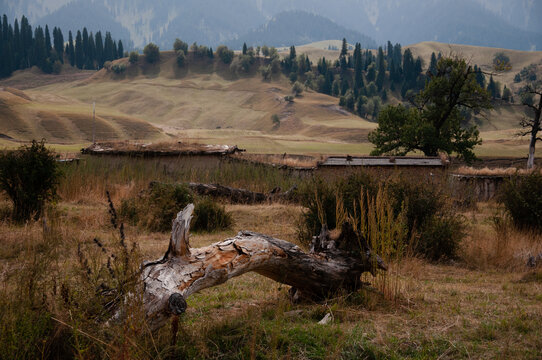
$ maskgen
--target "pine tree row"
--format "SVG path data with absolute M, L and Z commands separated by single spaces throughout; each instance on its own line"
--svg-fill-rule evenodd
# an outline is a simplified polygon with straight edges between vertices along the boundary
M 117 42 L 113 40 L 111 34 L 107 31 L 104 39 L 100 30 L 95 35 L 84 27 L 82 32 L 78 30 L 74 41 L 71 30 L 69 33 L 68 42 L 66 43 L 61 29 L 54 27 L 52 33 L 53 37 L 52 42 L 48 25 L 43 29 L 40 25 L 33 30 L 27 19 L 23 14 L 20 24 L 16 18 L 13 25 L 9 23 L 5 13 L 0 21 L 0 77 L 6 77 L 16 70 L 29 68 L 33 66 L 37 66 L 46 73 L 59 73 L 62 65 L 66 62 L 80 69 L 101 69 L 105 62 L 114 60 L 124 56 L 124 49 L 121 39 Z

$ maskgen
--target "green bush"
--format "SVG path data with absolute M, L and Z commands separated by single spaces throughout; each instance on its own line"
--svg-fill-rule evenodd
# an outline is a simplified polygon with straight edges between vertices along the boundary
M 123 73 L 126 69 L 126 64 L 122 63 L 120 64 L 116 64 L 112 65 L 111 69 L 114 73 L 119 74 Z
M 343 211 L 357 222 L 355 228 L 363 228 L 361 221 L 371 217 L 366 214 L 367 211 L 379 211 L 379 206 L 368 206 L 367 199 L 377 199 L 380 190 L 390 203 L 395 217 L 404 221 L 407 232 L 407 237 L 412 240 L 411 249 L 417 254 L 434 261 L 444 258 L 456 258 L 459 243 L 465 235 L 463 219 L 449 203 L 444 193 L 433 185 L 422 183 L 413 183 L 404 179 L 395 180 L 377 181 L 366 173 L 359 173 L 334 183 L 320 179 L 300 189 L 300 201 L 306 209 L 298 226 L 298 234 L 300 241 L 308 243 L 313 235 L 318 234 L 322 224 L 326 224 L 331 230 L 337 226 L 337 213 Z
M 183 67 L 185 63 L 185 52 L 181 50 L 176 52 L 176 58 L 177 66 L 179 67 Z
M 129 62 L 130 64 L 134 64 L 138 62 L 139 60 L 139 54 L 135 51 L 131 51 L 129 55 Z
M 160 53 L 159 48 L 156 44 L 152 43 L 148 43 L 144 48 L 144 52 L 145 58 L 148 63 L 154 63 L 158 61 L 160 57 Z
M 29 220 L 33 217 L 35 219 L 39 218 L 47 201 L 53 200 L 56 196 L 56 191 L 61 174 L 54 156 L 53 152 L 45 147 L 45 141 L 38 142 L 35 139 L 30 146 L 23 146 L 15 151 L 10 151 L 0 155 L 0 190 L 5 192 L 13 203 L 12 219 L 18 222 L 23 222 Z
M 525 176 L 517 176 L 504 183 L 498 198 L 499 202 L 503 204 L 507 213 L 511 218 L 515 226 L 521 229 L 526 229 L 538 231 L 542 231 L 542 174 L 537 171 Z
M 230 64 L 232 61 L 234 57 L 234 52 L 227 47 L 223 45 L 220 45 L 216 50 L 217 55 L 221 60 L 224 64 Z
M 174 42 L 173 47 L 176 52 L 183 51 L 185 55 L 188 51 L 188 44 L 185 42 L 177 38 Z
M 225 207 L 218 204 L 208 197 L 195 204 L 194 215 L 191 226 L 191 229 L 196 232 L 211 232 L 230 229 L 233 224 L 233 219 L 230 213 L 226 212 Z
M 182 210 L 187 205 L 194 201 L 190 191 L 185 185 L 177 184 L 152 183 L 149 189 L 135 198 L 125 199 L 121 202 L 121 206 L 119 210 L 119 215 L 133 225 L 139 225 L 151 231 L 155 231 L 166 232 L 171 231 L 172 223 L 178 212 Z

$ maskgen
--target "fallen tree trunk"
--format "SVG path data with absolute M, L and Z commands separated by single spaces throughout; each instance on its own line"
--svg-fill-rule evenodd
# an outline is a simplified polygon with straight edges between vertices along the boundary
M 234 203 L 252 204 L 257 203 L 261 203 L 270 200 L 286 200 L 290 199 L 293 193 L 298 188 L 294 186 L 285 192 L 280 192 L 281 188 L 275 188 L 268 194 L 258 192 L 254 192 L 244 189 L 238 188 L 234 188 L 217 184 L 188 183 L 189 188 L 200 195 L 205 195 L 215 197 L 222 197 L 230 199 Z
M 307 254 L 294 244 L 265 235 L 248 231 L 241 231 L 234 237 L 199 249 L 191 249 L 189 245 L 189 227 L 194 207 L 191 203 L 180 213 L 174 221 L 168 250 L 162 259 L 152 262 L 145 262 L 141 271 L 145 289 L 143 298 L 147 319 L 154 330 L 162 326 L 171 315 L 179 315 L 186 310 L 186 298 L 192 294 L 206 288 L 218 285 L 233 277 L 252 271 L 282 283 L 292 286 L 290 293 L 294 299 L 305 298 L 320 300 L 341 289 L 352 291 L 362 286 L 360 275 L 368 271 L 374 274 L 377 269 L 387 269 L 381 259 L 373 254 L 365 242 L 357 239 L 351 227 L 346 223 L 339 237 L 332 239 L 328 230 L 324 227 L 320 235 L 313 238 L 311 251 Z

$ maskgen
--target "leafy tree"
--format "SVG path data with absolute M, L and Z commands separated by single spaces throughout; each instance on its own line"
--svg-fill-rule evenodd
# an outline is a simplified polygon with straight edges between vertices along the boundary
M 217 55 L 221 60 L 224 64 L 230 64 L 232 61 L 234 57 L 234 52 L 231 50 L 227 48 L 229 47 L 222 45 L 220 45 L 216 50 Z
M 158 61 L 160 57 L 160 53 L 159 48 L 156 44 L 152 43 L 148 43 L 144 48 L 144 52 L 145 58 L 148 63 L 154 63 Z
M 412 150 L 420 150 L 427 156 L 436 156 L 441 151 L 451 154 L 456 153 L 467 161 L 472 161 L 475 157 L 473 147 L 481 143 L 478 130 L 475 125 L 468 128 L 461 128 L 461 122 L 465 119 L 460 109 L 467 108 L 473 111 L 491 108 L 489 94 L 476 81 L 474 70 L 461 58 L 442 58 L 437 65 L 437 74 L 432 77 L 414 101 L 414 107 L 408 108 L 402 105 L 390 106 L 381 111 L 378 120 L 378 128 L 369 134 L 369 139 L 376 147 L 372 154 L 377 155 L 386 154 L 405 155 Z
M 499 52 L 494 55 L 493 62 L 494 69 L 497 71 L 508 71 L 512 69 L 511 62 L 510 64 L 510 59 L 507 55 L 502 52 Z
M 129 62 L 132 64 L 134 64 L 138 62 L 139 60 L 139 54 L 135 51 L 131 51 L 129 57 Z
M 188 44 L 180 39 L 178 38 L 174 40 L 173 47 L 176 52 L 177 52 L 181 50 L 186 54 L 188 51 Z
M 46 202 L 55 198 L 56 194 L 56 188 L 58 184 L 60 173 L 53 153 L 45 147 L 44 140 L 38 142 L 34 140 L 30 146 L 24 146 L 15 151 L 7 152 L 0 156 L 0 190 L 4 191 L 13 203 L 13 207 L 12 218 L 18 222 L 29 221 L 32 217 L 36 219 L 42 214 L 43 207 Z

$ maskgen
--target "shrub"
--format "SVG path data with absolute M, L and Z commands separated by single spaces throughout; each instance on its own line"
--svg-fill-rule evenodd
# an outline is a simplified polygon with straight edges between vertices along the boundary
M 233 224 L 233 220 L 230 213 L 226 212 L 225 207 L 218 204 L 208 197 L 195 204 L 194 215 L 192 222 L 191 229 L 196 232 L 211 232 L 230 229 Z
M 126 69 L 126 64 L 122 63 L 120 64 L 115 64 L 111 66 L 111 69 L 114 73 L 119 74 L 123 73 Z
M 504 205 L 506 211 L 511 218 L 515 226 L 521 229 L 529 229 L 537 231 L 542 231 L 542 174 L 537 171 L 525 176 L 517 176 L 504 183 L 497 200 Z
M 221 45 L 216 49 L 216 53 L 217 55 L 221 60 L 224 64 L 230 64 L 232 61 L 234 57 L 234 53 L 233 51 L 228 49 L 228 47 Z
M 176 215 L 180 211 L 189 203 L 193 201 L 192 194 L 185 185 L 177 184 L 152 183 L 149 189 L 136 198 L 126 199 L 121 202 L 119 213 L 124 219 L 128 220 L 131 224 L 141 226 L 151 231 L 159 231 L 164 232 L 171 231 L 172 222 Z
M 139 54 L 135 51 L 131 51 L 129 55 L 129 60 L 130 64 L 134 64 L 138 62 L 139 60 Z
M 55 74 L 60 74 L 62 69 L 62 65 L 60 61 L 57 60 L 53 63 L 52 68 L 52 72 Z
M 154 63 L 158 61 L 160 57 L 159 47 L 155 44 L 153 43 L 149 43 L 144 47 L 144 51 L 145 58 L 148 63 Z
M 177 55 L 176 60 L 178 68 L 179 67 L 183 67 L 185 63 L 185 52 L 181 50 L 182 51 L 177 51 Z
M 288 102 L 289 103 L 293 103 L 294 101 L 294 96 L 290 95 L 288 95 L 284 97 L 284 100 Z
M 36 219 L 41 215 L 44 205 L 48 201 L 53 200 L 56 196 L 56 191 L 61 174 L 57 164 L 53 153 L 45 147 L 45 141 L 38 142 L 34 139 L 30 146 L 23 146 L 18 150 L 5 153 L 0 156 L 0 190 L 5 191 L 13 204 L 13 208 L 12 219 L 18 222 L 23 222 L 29 220 L 33 217 Z
M 280 119 L 278 115 L 277 114 L 273 114 L 271 118 L 274 126 L 279 127 L 280 125 Z
M 456 258 L 459 243 L 465 235 L 463 218 L 455 212 L 455 208 L 451 207 L 443 193 L 432 185 L 421 183 L 414 183 L 404 180 L 387 180 L 380 183 L 366 173 L 359 173 L 334 183 L 317 180 L 300 190 L 300 202 L 307 208 L 298 226 L 298 236 L 301 241 L 307 243 L 312 237 L 320 231 L 321 224 L 325 224 L 331 229 L 335 228 L 341 220 L 342 214 L 356 220 L 355 228 L 362 229 L 364 219 L 378 218 L 379 214 L 367 214 L 368 211 L 379 211 L 379 204 L 370 206 L 368 202 L 378 198 L 386 200 L 390 205 L 396 218 L 404 222 L 407 238 L 412 240 L 412 249 L 415 253 L 425 257 L 430 260 L 438 260 L 442 258 Z
M 271 77 L 271 66 L 269 65 L 265 66 L 261 66 L 259 69 L 260 74 L 261 74 L 264 81 L 269 80 Z
M 304 91 L 304 87 L 300 82 L 296 81 L 293 85 L 292 88 L 292 92 L 296 98 L 297 97 L 300 96 L 303 91 Z

